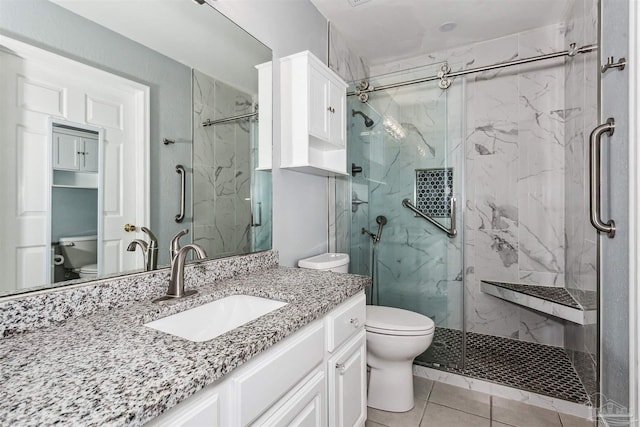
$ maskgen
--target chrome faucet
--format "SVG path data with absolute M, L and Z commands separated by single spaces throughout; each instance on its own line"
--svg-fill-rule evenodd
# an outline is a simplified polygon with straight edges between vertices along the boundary
M 187 254 L 192 250 L 196 252 L 198 259 L 203 259 L 207 257 L 206 251 L 196 244 L 187 244 L 178 250 L 171 262 L 171 273 L 168 290 L 165 296 L 158 298 L 153 301 L 155 303 L 174 298 L 180 298 L 198 293 L 196 290 L 191 290 L 185 291 L 184 286 L 184 267 Z
M 150 242 L 148 243 L 142 240 L 138 239 L 134 239 L 128 246 L 126 250 L 134 253 L 137 245 L 141 248 L 143 255 L 145 259 L 145 270 L 149 271 L 157 269 L 158 249 L 158 244 L 157 239 L 153 233 L 149 229 L 145 227 L 141 227 L 140 229 L 149 236 Z
M 146 270 L 149 271 L 157 269 L 158 259 L 158 242 L 156 237 L 153 232 L 149 229 L 143 226 L 141 229 L 144 233 L 148 235 L 150 242 L 149 240 L 148 248 L 146 254 Z
M 179 239 L 183 236 L 189 233 L 189 229 L 184 229 L 180 231 L 172 238 L 170 245 L 170 259 L 173 260 L 177 254 L 180 249 L 180 246 Z

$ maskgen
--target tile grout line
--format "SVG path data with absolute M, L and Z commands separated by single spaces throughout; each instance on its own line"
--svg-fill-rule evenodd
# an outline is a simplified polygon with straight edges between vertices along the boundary
M 489 409 L 490 409 L 489 413 L 490 427 L 493 427 L 493 395 L 489 395 L 489 405 L 490 403 Z

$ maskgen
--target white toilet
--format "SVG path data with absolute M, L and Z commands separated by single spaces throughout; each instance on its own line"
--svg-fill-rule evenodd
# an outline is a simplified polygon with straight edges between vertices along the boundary
M 80 278 L 96 278 L 98 273 L 97 264 L 97 235 L 89 236 L 77 236 L 63 237 L 59 238 L 59 243 L 64 260 L 64 266 L 78 274 Z
M 302 268 L 317 270 L 338 272 L 339 273 L 348 273 L 349 259 L 349 255 L 341 253 L 325 253 L 309 258 L 298 260 L 298 266 Z
M 403 412 L 411 410 L 414 405 L 414 398 L 412 366 L 414 358 L 426 350 L 432 342 L 435 328 L 434 322 L 426 316 L 410 311 L 391 307 L 377 306 L 367 306 L 366 319 L 365 323 L 367 346 L 367 364 L 371 368 L 370 372 L 368 394 L 368 406 L 378 409 L 391 412 Z
M 367 306 L 365 326 L 367 339 L 367 365 L 371 368 L 368 389 L 368 406 L 390 412 L 403 412 L 411 410 L 414 405 L 414 399 L 412 367 L 414 358 L 426 350 L 432 342 L 435 328 L 434 322 L 426 316 L 406 310 L 396 308 L 379 306 Z M 298 261 L 298 266 L 302 268 L 335 271 L 344 273 L 348 272 L 349 254 L 327 253 Z

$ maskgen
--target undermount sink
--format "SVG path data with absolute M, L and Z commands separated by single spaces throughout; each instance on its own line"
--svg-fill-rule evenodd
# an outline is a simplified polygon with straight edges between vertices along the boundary
M 144 326 L 196 342 L 207 341 L 245 324 L 259 317 L 286 305 L 288 303 L 264 298 L 245 295 L 236 295 L 227 297 L 163 318 L 144 324 Z

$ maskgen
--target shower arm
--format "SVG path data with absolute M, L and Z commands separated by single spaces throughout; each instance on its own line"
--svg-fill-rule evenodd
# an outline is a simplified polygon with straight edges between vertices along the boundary
M 407 208 L 414 212 L 416 215 L 421 217 L 429 222 L 445 233 L 451 238 L 455 237 L 457 235 L 455 210 L 456 206 L 456 201 L 454 197 L 451 197 L 450 202 L 450 212 L 451 224 L 450 228 L 447 228 L 431 217 L 425 214 L 412 204 L 409 199 L 405 199 L 402 201 L 402 205 Z

